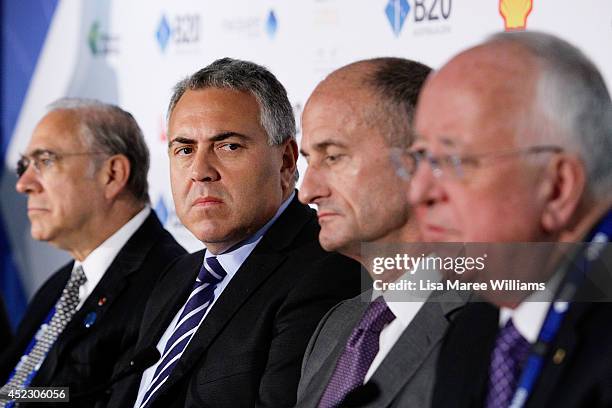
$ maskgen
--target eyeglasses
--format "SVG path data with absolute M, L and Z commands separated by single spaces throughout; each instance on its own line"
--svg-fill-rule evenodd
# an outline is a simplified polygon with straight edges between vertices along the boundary
M 104 154 L 104 152 L 87 152 L 65 153 L 58 153 L 48 150 L 39 150 L 28 156 L 22 154 L 17 163 L 16 172 L 19 179 L 27 170 L 31 163 L 33 164 L 35 172 L 40 175 L 51 168 L 60 160 L 68 157 L 90 155 Z
M 427 160 L 435 177 L 449 176 L 454 179 L 464 179 L 468 177 L 470 171 L 483 165 L 485 160 L 523 155 L 546 153 L 560 153 L 564 150 L 560 146 L 546 145 L 511 150 L 471 155 L 448 155 L 434 156 L 425 150 L 412 151 L 408 153 L 410 159 L 407 171 L 411 176 L 415 174 L 420 164 Z

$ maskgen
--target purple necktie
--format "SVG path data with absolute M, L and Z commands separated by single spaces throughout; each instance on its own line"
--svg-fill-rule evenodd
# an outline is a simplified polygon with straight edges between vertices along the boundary
M 381 295 L 370 303 L 359 324 L 352 332 L 340 357 L 330 380 L 319 404 L 319 408 L 337 407 L 351 391 L 363 384 L 366 373 L 379 350 L 379 337 L 381 332 L 386 325 L 396 319 Z
M 187 301 L 172 333 L 166 344 L 163 355 L 152 380 L 143 398 L 140 408 L 148 407 L 155 398 L 155 393 L 167 380 L 185 350 L 187 345 L 197 330 L 207 310 L 214 299 L 214 291 L 217 286 L 226 276 L 226 272 L 215 257 L 206 258 Z
M 488 392 L 486 403 L 486 408 L 507 408 L 510 404 L 514 394 L 523 364 L 528 356 L 530 344 L 518 331 L 510 319 L 505 326 L 498 333 L 491 360 Z

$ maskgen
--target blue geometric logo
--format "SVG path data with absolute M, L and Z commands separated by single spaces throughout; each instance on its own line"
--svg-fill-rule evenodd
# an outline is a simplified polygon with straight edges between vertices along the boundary
M 266 23 L 266 29 L 267 33 L 270 38 L 274 38 L 276 34 L 278 27 L 278 21 L 276 16 L 274 12 L 274 10 L 270 10 Z
M 163 15 L 158 26 L 156 34 L 157 41 L 163 53 L 166 49 L 169 40 L 171 36 L 171 29 L 167 19 L 165 15 Z
M 389 0 L 385 10 L 386 15 L 393 31 L 396 37 L 399 36 L 407 16 L 410 11 L 410 6 L 406 0 Z
M 163 195 L 162 197 L 160 197 L 155 208 L 155 212 L 163 225 L 165 225 L 166 222 L 168 217 L 168 211 L 163 199 Z

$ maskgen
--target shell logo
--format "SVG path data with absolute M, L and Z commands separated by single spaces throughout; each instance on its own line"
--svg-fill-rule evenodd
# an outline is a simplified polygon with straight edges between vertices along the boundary
M 499 12 L 504 19 L 506 31 L 526 30 L 527 18 L 531 12 L 533 7 L 533 0 L 499 0 Z

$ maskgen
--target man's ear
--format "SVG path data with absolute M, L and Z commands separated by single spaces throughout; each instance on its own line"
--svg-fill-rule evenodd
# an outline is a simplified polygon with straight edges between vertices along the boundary
M 283 150 L 282 156 L 281 177 L 281 181 L 283 190 L 286 191 L 293 184 L 296 170 L 298 155 L 298 148 L 296 140 L 294 138 L 290 138 L 284 142 L 281 146 Z
M 541 222 L 545 231 L 550 232 L 556 232 L 561 231 L 570 224 L 584 194 L 586 187 L 586 170 L 582 161 L 574 155 L 562 154 L 554 157 L 549 163 L 545 170 L 545 177 L 547 181 L 547 188 Z
M 107 158 L 99 173 L 105 190 L 105 197 L 108 199 L 113 199 L 124 190 L 128 182 L 131 170 L 129 159 L 125 156 L 121 154 L 117 154 Z

